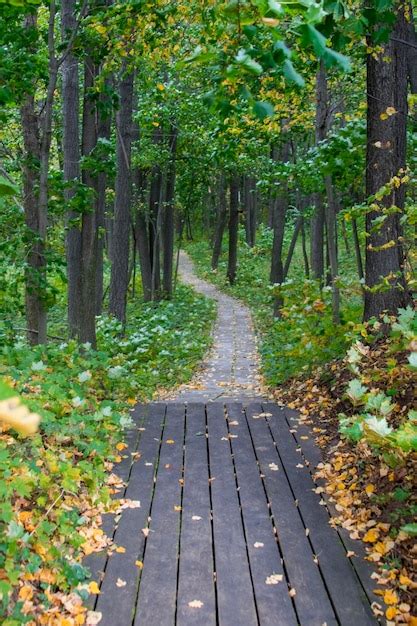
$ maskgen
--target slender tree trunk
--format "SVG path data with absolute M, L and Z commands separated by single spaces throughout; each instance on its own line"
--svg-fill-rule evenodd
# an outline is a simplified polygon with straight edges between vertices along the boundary
M 109 312 L 125 325 L 126 319 L 126 313 L 127 293 L 129 281 L 129 240 L 131 220 L 130 215 L 131 191 L 131 147 L 134 74 L 128 71 L 124 65 L 119 87 L 120 99 L 120 107 L 116 115 L 117 171 L 116 177 L 114 214 L 112 264 L 110 288 Z
M 96 342 L 95 316 L 96 310 L 96 281 L 97 243 L 97 175 L 90 169 L 85 168 L 82 172 L 83 183 L 91 189 L 91 199 L 90 206 L 84 209 L 82 216 L 81 241 L 81 278 L 79 336 L 80 342 L 88 342 L 95 346 Z M 97 68 L 90 57 L 86 57 L 84 68 L 83 128 L 82 133 L 82 154 L 85 158 L 91 155 L 97 143 L 97 112 L 95 104 L 90 92 L 94 85 L 97 74 Z
M 229 227 L 229 249 L 227 277 L 231 286 L 235 283 L 237 271 L 238 232 L 239 222 L 239 177 L 236 175 L 232 175 L 230 182 L 230 204 Z
M 216 224 L 214 238 L 211 266 L 213 270 L 217 270 L 222 248 L 223 236 L 227 221 L 227 202 L 226 183 L 224 174 L 220 174 L 218 184 L 218 211 Z
M 274 232 L 271 261 L 270 280 L 271 284 L 281 284 L 284 280 L 284 274 L 282 258 L 283 243 L 284 239 L 286 217 L 288 206 L 288 193 L 287 184 L 283 183 L 282 189 L 275 199 L 273 228 Z M 281 308 L 283 303 L 281 296 L 277 295 L 274 298 L 273 310 L 274 317 L 279 317 Z M 290 150 L 290 144 L 287 140 L 282 146 L 281 155 L 281 159 L 284 163 L 289 160 Z
M 139 168 L 134 169 L 135 184 L 137 197 L 137 205 L 135 225 L 135 236 L 139 259 L 141 274 L 143 297 L 145 302 L 152 300 L 152 268 L 149 245 L 148 217 L 145 210 L 146 202 L 147 176 L 145 172 Z
M 174 243 L 174 207 L 176 168 L 175 160 L 176 158 L 177 134 L 177 129 L 171 126 L 171 133 L 169 138 L 171 159 L 167 175 L 166 184 L 166 194 L 164 212 L 163 241 L 163 289 L 165 298 L 171 298 L 173 290 L 173 265 Z
M 45 266 L 44 251 L 44 244 L 40 237 L 38 194 L 39 167 L 40 157 L 39 122 L 35 109 L 34 95 L 27 95 L 21 110 L 21 114 L 25 155 L 23 163 L 23 180 L 25 221 L 28 232 L 26 248 L 27 266 L 25 273 L 25 296 L 26 318 L 28 330 L 27 337 L 31 345 L 39 343 L 38 331 L 44 316 L 44 306 L 41 298 L 42 286 L 42 278 Z
M 337 284 L 338 276 L 337 232 L 336 204 L 333 185 L 331 176 L 326 176 L 325 180 L 327 199 L 326 216 L 326 220 L 328 247 L 331 281 L 332 293 L 332 319 L 335 324 L 340 324 L 340 291 Z
M 359 279 L 363 282 L 364 280 L 364 273 L 362 256 L 356 219 L 352 219 L 352 229 L 354 244 L 355 254 L 356 260 Z
M 316 210 L 311 220 L 311 269 L 314 278 L 322 280 L 324 273 L 324 235 L 325 213 L 322 193 L 314 194 Z M 322 61 L 317 73 L 316 84 L 316 128 L 315 132 L 316 144 L 325 139 L 327 133 L 328 121 L 328 100 L 327 85 L 324 65 Z
M 96 315 L 101 315 L 103 306 L 103 302 L 104 288 L 103 284 L 104 276 L 104 252 L 106 236 L 106 194 L 107 174 L 103 171 L 98 172 L 97 189 L 97 225 L 98 233 L 97 252 L 96 275 Z M 110 140 L 112 118 L 111 113 L 111 103 L 109 97 L 106 92 L 100 95 L 100 108 L 98 112 L 98 139 Z M 113 79 L 107 79 L 104 84 L 109 88 Z
M 305 276 L 308 280 L 310 277 L 310 272 L 308 255 L 307 250 L 306 240 L 305 225 L 305 221 L 303 217 L 302 220 L 301 228 L 302 242 L 302 249 L 304 264 Z
M 401 181 L 402 172 L 404 172 L 406 160 L 407 86 L 407 59 L 404 45 L 392 39 L 406 40 L 408 25 L 404 15 L 404 8 L 402 3 L 395 7 L 396 20 L 390 41 L 386 44 L 377 44 L 383 48 L 381 52 L 367 54 L 367 90 L 368 98 L 367 121 L 367 149 L 366 190 L 367 196 L 374 194 L 397 176 L 399 181 L 399 186 L 391 184 L 392 191 L 373 203 L 376 208 L 366 214 L 366 225 L 367 239 L 365 265 L 366 283 L 364 315 L 365 321 L 386 311 L 395 314 L 399 308 L 411 302 L 404 271 L 404 252 L 402 242 L 402 229 L 400 221 L 405 201 L 405 185 Z M 386 213 L 386 218 L 380 225 L 375 220 L 384 215 L 384 211 L 395 206 L 397 211 Z
M 69 52 L 64 61 L 62 67 L 62 102 L 63 124 L 63 160 L 64 180 L 66 184 L 64 195 L 68 207 L 77 192 L 77 187 L 80 177 L 80 145 L 79 122 L 79 88 L 78 61 L 76 56 Z M 80 319 L 81 259 L 81 243 L 80 214 L 69 208 L 67 215 L 66 249 L 68 286 L 67 290 L 68 308 L 68 324 L 70 337 L 74 337 L 78 335 Z M 76 24 L 76 0 L 63 0 L 61 21 L 62 31 L 62 37 L 64 41 L 71 36 Z
M 158 300 L 160 297 L 160 239 L 161 214 L 160 216 L 163 181 L 162 171 L 160 166 L 157 162 L 152 168 L 149 201 L 149 216 L 150 220 L 149 227 L 149 250 L 151 262 L 152 276 L 152 300 Z M 162 130 L 159 128 L 154 131 L 153 140 L 158 147 L 162 140 Z
M 299 216 L 296 222 L 292 236 L 285 263 L 283 271 L 283 281 L 285 281 L 288 275 L 296 244 L 300 231 L 302 227 L 303 220 L 302 216 Z

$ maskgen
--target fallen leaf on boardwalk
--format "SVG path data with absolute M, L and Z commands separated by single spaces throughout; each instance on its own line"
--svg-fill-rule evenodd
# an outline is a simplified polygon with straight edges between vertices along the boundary
M 300 463 L 295 466 L 298 468 L 304 468 L 304 465 Z
M 385 604 L 389 605 L 393 605 L 398 604 L 399 600 L 398 595 L 394 592 L 391 590 L 386 590 L 383 597 Z
M 121 588 L 126 586 L 127 584 L 128 583 L 124 580 L 120 578 L 118 578 L 116 584 L 117 587 Z
M 165 469 L 168 469 L 172 466 L 169 464 L 165 464 L 164 468 L 165 466 Z
M 385 614 L 388 620 L 393 620 L 395 617 L 397 613 L 397 609 L 394 607 L 388 607 Z
M 135 560 L 135 564 L 139 569 L 143 569 L 143 562 L 139 560 L 137 560 L 136 562 Z
M 99 593 L 100 595 L 100 590 L 97 582 L 95 581 L 91 581 L 88 587 L 89 593 L 98 595 Z
M 260 542 L 255 542 L 254 545 L 255 548 L 260 548 L 264 547 L 264 543 Z
M 122 509 L 133 509 L 140 508 L 140 501 L 138 500 L 124 500 L 121 506 Z
M 144 528 L 143 527 L 142 532 L 145 537 L 148 537 L 150 530 L 149 528 Z
M 115 550 L 115 552 L 120 553 L 125 553 L 126 551 L 126 549 L 122 546 L 118 546 Z
M 275 585 L 282 581 L 283 579 L 283 575 L 276 574 L 272 574 L 266 578 L 265 583 L 268 585 Z
M 197 515 L 193 515 L 191 519 L 194 521 L 198 521 L 202 519 L 201 517 Z
M 379 531 L 376 529 L 371 529 L 364 535 L 363 540 L 365 542 L 373 543 L 377 541 L 379 537 Z
M 303 440 L 307 440 L 310 438 L 307 436 L 301 436 L 300 439 Z
M 168 444 L 173 444 L 176 442 L 172 439 L 167 439 L 166 442 Z
M 354 551 L 348 551 L 346 554 L 347 557 L 350 558 L 357 555 L 355 553 Z
M 179 505 L 174 505 L 174 511 L 178 512 L 182 510 L 182 507 Z
M 102 613 L 97 611 L 88 611 L 87 613 L 86 622 L 86 626 L 95 626 L 101 621 L 102 617 Z
M 198 600 L 193 600 L 188 603 L 188 606 L 192 608 L 201 608 L 204 604 L 202 601 Z
M 292 587 L 289 591 L 289 595 L 290 597 L 294 597 L 296 594 L 296 590 L 293 588 Z
M 306 528 L 305 531 L 305 535 L 308 536 L 309 536 L 310 532 L 309 528 Z
M 278 471 L 279 469 L 278 465 L 274 463 L 270 463 L 269 465 L 269 469 L 273 471 Z
M 153 463 L 149 462 L 145 462 L 145 466 L 153 466 Z
M 126 443 L 121 442 L 116 445 L 116 449 L 119 451 L 121 451 L 128 447 Z
M 230 421 L 229 424 L 229 425 L 234 426 L 238 426 L 239 424 L 240 423 L 236 420 L 232 420 L 234 421 Z

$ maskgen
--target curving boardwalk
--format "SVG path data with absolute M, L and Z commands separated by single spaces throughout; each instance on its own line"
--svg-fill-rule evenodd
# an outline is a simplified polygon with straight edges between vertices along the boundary
M 178 390 L 175 401 L 138 405 L 133 412 L 135 426 L 128 433 L 126 454 L 116 471 L 124 483 L 115 497 L 124 499 L 119 517 L 105 517 L 104 527 L 115 543 L 109 551 L 88 557 L 93 579 L 100 584 L 100 594 L 90 598 L 90 606 L 101 615 L 101 626 L 369 626 L 377 624 L 370 607 L 374 599 L 370 565 L 358 556 L 360 548 L 344 530 L 335 531 L 329 523 L 331 503 L 324 501 L 312 474 L 321 458 L 312 434 L 294 411 L 254 398 L 259 389 L 255 341 L 247 308 L 194 276 L 189 258 L 181 256 L 181 278 L 218 301 L 218 319 L 215 330 L 215 347 L 193 384 Z
M 195 290 L 215 300 L 217 304 L 217 316 L 213 333 L 213 347 L 205 363 L 190 384 L 183 386 L 175 392 L 175 399 L 186 402 L 197 401 L 216 401 L 228 399 L 245 399 L 261 397 L 261 378 L 259 370 L 255 336 L 249 311 L 247 307 L 237 300 L 223 293 L 213 285 L 198 278 L 195 274 L 192 262 L 186 253 L 181 251 L 179 261 L 179 274 L 182 282 L 192 286 Z

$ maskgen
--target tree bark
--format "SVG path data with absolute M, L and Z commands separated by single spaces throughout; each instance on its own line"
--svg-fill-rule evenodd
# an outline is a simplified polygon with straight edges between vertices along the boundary
M 271 284 L 281 284 L 284 280 L 284 273 L 282 256 L 286 217 L 288 206 L 288 187 L 285 181 L 280 191 L 275 199 L 273 215 L 273 241 L 271 261 L 270 280 Z M 290 150 L 290 142 L 286 140 L 282 147 L 280 157 L 283 164 L 289 160 Z M 281 296 L 277 295 L 274 298 L 273 309 L 274 317 L 279 317 L 281 308 L 283 303 Z
M 81 239 L 81 279 L 80 302 L 79 338 L 80 342 L 90 342 L 94 348 L 96 344 L 96 328 L 95 324 L 96 302 L 96 275 L 97 253 L 97 176 L 89 167 L 82 170 L 82 182 L 91 189 L 91 197 L 90 206 L 85 208 L 82 214 Z M 82 156 L 87 157 L 91 156 L 97 143 L 97 109 L 90 92 L 94 85 L 98 70 L 91 57 L 87 57 L 84 66 L 83 124 L 82 131 Z
M 163 188 L 163 177 L 160 165 L 157 163 L 152 167 L 149 200 L 149 250 L 151 262 L 152 276 L 151 300 L 158 300 L 160 297 L 161 286 L 160 281 L 160 247 L 161 213 L 161 204 Z M 159 128 L 154 131 L 153 140 L 158 147 L 162 140 L 162 130 Z
M 115 192 L 112 262 L 109 305 L 109 312 L 125 325 L 126 319 L 126 313 L 127 293 L 129 281 L 129 240 L 131 219 L 130 214 L 131 192 L 131 147 L 134 75 L 123 66 L 119 87 L 120 101 L 120 107 L 116 115 L 116 142 L 117 146 L 116 153 L 117 168 Z
M 224 174 L 223 173 L 219 175 L 218 186 L 218 211 L 214 237 L 211 266 L 214 271 L 218 268 L 218 263 L 220 258 L 222 247 L 223 236 L 227 221 L 227 202 L 226 183 Z
M 239 220 L 239 177 L 236 175 L 232 175 L 230 182 L 230 204 L 229 227 L 229 249 L 228 262 L 227 277 L 231 286 L 235 283 L 237 271 L 238 234 Z
M 366 214 L 366 229 L 367 235 L 365 266 L 366 282 L 364 316 L 365 321 L 386 311 L 395 314 L 402 307 L 411 302 L 404 271 L 404 254 L 400 218 L 404 208 L 405 198 L 405 185 L 401 181 L 401 173 L 405 170 L 406 160 L 407 86 L 407 59 L 405 46 L 393 39 L 406 40 L 408 25 L 404 15 L 404 7 L 400 4 L 395 8 L 396 20 L 390 41 L 386 44 L 379 44 L 384 48 L 380 53 L 371 52 L 367 58 L 367 92 L 368 96 L 367 123 L 367 147 L 366 190 L 367 196 L 373 195 L 385 185 L 389 185 L 390 189 L 383 198 L 372 203 L 375 208 Z M 375 223 L 376 218 L 386 217 L 382 224 Z M 393 177 L 398 177 L 399 185 L 392 184 Z M 367 45 L 374 45 L 370 37 Z M 391 211 L 392 207 L 396 207 L 395 212 Z
M 80 147 L 79 124 L 79 88 L 78 61 L 75 55 L 68 53 L 62 65 L 62 102 L 63 124 L 63 168 L 66 185 L 64 196 L 68 207 L 77 192 L 77 187 L 80 177 Z M 67 309 L 69 333 L 70 337 L 78 336 L 80 317 L 81 261 L 81 244 L 80 213 L 69 208 L 66 218 L 67 223 L 66 240 L 67 277 L 68 284 L 67 291 Z M 76 0 L 63 0 L 61 17 L 62 37 L 64 41 L 71 35 L 76 25 Z
M 173 291 L 173 263 L 175 226 L 174 225 L 174 207 L 176 168 L 175 160 L 176 158 L 177 136 L 177 128 L 171 127 L 171 133 L 169 138 L 170 162 L 166 180 L 166 192 L 164 212 L 163 235 L 163 290 L 165 298 L 171 298 Z

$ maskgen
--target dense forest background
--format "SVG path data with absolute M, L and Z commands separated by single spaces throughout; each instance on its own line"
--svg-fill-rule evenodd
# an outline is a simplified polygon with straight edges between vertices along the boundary
M 412 2 L 391 0 L 249 1 L 90 0 L 0 1 L 0 375 L 43 416 L 43 431 L 29 441 L 5 433 L 0 441 L 0 471 L 12 477 L 1 489 L 3 537 L 0 547 L 0 593 L 8 625 L 21 623 L 24 599 L 18 595 L 24 569 L 30 569 L 38 585 L 48 580 L 64 594 L 87 576 L 81 565 L 66 561 L 53 546 L 59 535 L 77 555 L 83 544 L 72 524 L 81 514 L 109 498 L 102 489 L 108 464 L 120 456 L 114 445 L 129 422 L 128 405 L 189 379 L 208 346 L 215 306 L 178 280 L 178 251 L 183 247 L 193 258 L 199 273 L 250 304 L 258 333 L 265 381 L 272 390 L 296 376 L 312 376 L 309 392 L 316 401 L 320 384 L 333 385 L 346 404 L 335 409 L 342 435 L 354 444 L 366 440 L 378 461 L 405 468 L 417 446 L 415 380 L 417 357 L 415 300 L 417 253 L 417 40 Z M 407 487 L 396 524 L 414 536 L 415 501 L 403 505 L 413 491 Z M 346 355 L 342 379 L 316 368 Z M 56 496 L 68 505 L 51 523 L 45 519 L 44 512 Z M 36 542 L 21 544 L 29 523 L 36 529 Z M 45 598 L 36 596 L 35 611 L 44 611 Z

